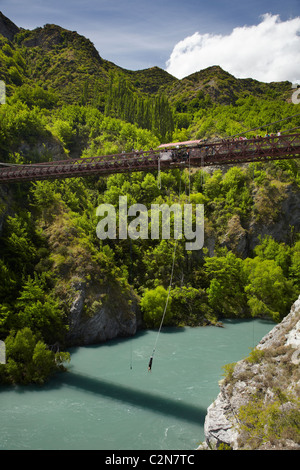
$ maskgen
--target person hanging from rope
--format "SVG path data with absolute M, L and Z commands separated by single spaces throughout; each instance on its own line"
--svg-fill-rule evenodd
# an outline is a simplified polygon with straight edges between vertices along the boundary
M 149 361 L 148 368 L 148 372 L 151 371 L 152 367 L 153 360 L 154 354 L 156 350 L 156 347 L 161 330 L 164 320 L 167 309 L 171 289 L 173 280 L 175 261 L 177 245 L 178 240 L 176 238 L 174 246 L 173 257 L 171 273 L 169 287 L 166 301 L 163 314 L 162 317 L 158 331 L 155 343 L 152 354 Z M 182 169 L 180 181 L 179 194 L 179 200 L 180 202 L 181 190 L 181 181 L 183 173 L 183 169 Z
M 153 359 L 153 354 L 150 358 L 148 366 L 148 371 L 151 371 Z

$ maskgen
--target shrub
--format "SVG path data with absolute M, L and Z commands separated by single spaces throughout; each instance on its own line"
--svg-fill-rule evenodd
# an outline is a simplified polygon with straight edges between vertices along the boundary
M 246 359 L 247 362 L 252 363 L 256 363 L 260 362 L 265 355 L 265 351 L 264 350 L 260 350 L 256 348 L 255 348 L 253 349 L 252 349 L 249 355 Z
M 267 443 L 276 445 L 282 442 L 286 447 L 285 438 L 300 444 L 300 421 L 299 400 L 290 397 L 288 404 L 286 396 L 283 400 L 280 396 L 266 405 L 264 397 L 254 395 L 247 405 L 241 406 L 238 415 L 240 423 L 241 434 L 244 448 L 257 449 Z
M 56 371 L 61 369 L 64 361 L 69 361 L 69 353 L 55 353 L 48 349 L 45 343 L 38 338 L 38 335 L 34 335 L 29 327 L 24 328 L 16 333 L 12 332 L 5 340 L 7 363 L 1 367 L 0 381 L 17 384 L 44 383 Z
M 147 289 L 141 301 L 141 307 L 143 314 L 144 321 L 147 327 L 159 327 L 160 323 L 163 316 L 168 294 L 166 288 L 159 286 L 152 290 Z M 165 323 L 168 323 L 172 315 L 170 307 L 171 303 L 170 298 L 169 300 L 165 315 Z
M 231 382 L 233 378 L 233 373 L 236 365 L 235 361 L 234 363 L 230 363 L 223 366 L 224 373 L 223 374 L 224 378 L 226 382 Z

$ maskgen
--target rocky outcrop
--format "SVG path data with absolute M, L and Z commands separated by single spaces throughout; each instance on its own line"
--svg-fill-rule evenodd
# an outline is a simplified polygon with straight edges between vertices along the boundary
M 2 35 L 11 41 L 15 35 L 19 32 L 19 28 L 8 18 L 1 12 L 0 13 L 0 34 Z
M 215 222 L 213 216 L 209 220 L 205 218 L 205 230 L 204 243 L 209 252 L 209 256 L 214 256 L 216 247 L 218 246 L 225 247 L 237 255 L 243 258 L 252 257 L 255 247 L 261 243 L 261 240 L 270 235 L 277 243 L 293 244 L 295 241 L 295 234 L 299 233 L 300 229 L 300 192 L 298 187 L 294 184 L 279 183 L 279 179 L 276 184 L 262 187 L 256 187 L 252 194 L 253 200 L 252 216 L 243 222 L 238 214 L 234 214 L 229 218 L 223 231 L 218 234 L 218 226 Z M 230 164 L 222 167 L 215 166 L 205 169 L 209 174 L 216 170 L 220 170 L 224 173 L 233 167 Z M 246 169 L 246 164 L 242 166 Z
M 274 215 L 266 219 L 262 218 L 260 222 L 255 222 L 251 224 L 249 236 L 249 250 L 252 251 L 259 242 L 259 238 L 263 239 L 264 237 L 269 235 L 279 242 L 283 242 L 287 244 L 291 243 L 293 236 L 300 231 L 300 213 L 299 209 L 300 205 L 300 195 L 299 188 L 291 183 L 283 189 L 281 198 L 277 196 L 277 202 L 275 193 L 273 200 L 271 191 L 269 195 L 269 202 L 267 198 L 264 205 L 269 206 L 268 211 Z M 256 201 L 256 196 L 254 198 Z
M 68 325 L 68 332 L 63 342 L 68 346 L 80 346 L 100 343 L 117 337 L 134 335 L 139 325 L 139 299 L 123 276 L 121 271 L 113 265 L 110 248 L 97 251 L 96 244 L 91 244 L 86 236 L 86 232 L 81 228 L 77 217 L 59 201 L 55 201 L 47 207 L 43 207 L 43 212 L 40 222 L 40 228 L 43 232 L 48 244 L 50 255 L 51 270 L 55 284 L 53 291 L 55 298 L 59 299 Z
M 75 295 L 70 309 L 69 318 L 69 331 L 67 337 L 67 341 L 70 346 L 97 344 L 118 337 L 122 337 L 131 336 L 135 334 L 140 322 L 138 304 L 136 297 L 132 294 L 129 300 L 128 294 L 124 293 L 117 284 L 95 285 L 89 285 L 84 281 L 74 283 Z
M 50 132 L 43 136 L 43 140 L 38 140 L 37 142 L 33 142 L 29 143 L 24 141 L 20 143 L 16 149 L 16 152 L 20 154 L 24 159 L 25 162 L 32 160 L 38 156 L 39 161 L 49 161 L 66 160 L 69 158 L 67 153 L 63 146 L 62 142 L 58 138 L 54 137 Z
M 299 368 L 300 356 L 300 295 L 298 300 L 294 303 L 289 314 L 264 337 L 257 346 L 251 360 L 247 358 L 236 363 L 233 370 L 227 378 L 220 382 L 220 392 L 217 398 L 208 408 L 204 426 L 205 442 L 198 449 L 214 449 L 227 446 L 234 450 L 250 448 L 246 444 L 238 414 L 241 407 L 247 405 L 253 397 L 258 395 L 262 396 L 266 407 L 274 397 L 274 390 L 295 397 L 299 397 L 300 372 Z M 256 445 L 258 449 L 300 449 L 300 445 L 292 439 L 281 439 L 276 442 L 262 442 Z M 293 410 L 294 404 L 287 400 L 282 406 L 289 410 Z

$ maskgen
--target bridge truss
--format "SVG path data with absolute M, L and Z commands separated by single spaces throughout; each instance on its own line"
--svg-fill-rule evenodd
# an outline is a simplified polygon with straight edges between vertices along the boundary
M 4 183 L 90 176 L 106 176 L 117 173 L 128 173 L 140 171 L 153 171 L 186 167 L 203 167 L 215 165 L 238 164 L 249 162 L 264 162 L 272 160 L 300 158 L 300 134 L 283 135 L 239 140 L 225 139 L 214 142 L 194 141 L 162 145 L 155 150 L 126 153 L 88 158 L 69 159 L 60 161 L 54 161 L 35 164 L 2 164 L 0 171 L 0 183 Z

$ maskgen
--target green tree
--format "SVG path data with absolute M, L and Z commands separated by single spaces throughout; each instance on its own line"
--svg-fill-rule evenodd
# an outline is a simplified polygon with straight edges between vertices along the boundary
M 33 231 L 30 225 L 32 218 L 32 214 L 28 212 L 21 215 L 23 216 L 17 215 L 14 217 L 8 216 L 5 222 L 3 234 L 3 253 L 9 265 L 16 269 L 20 270 L 20 266 L 31 264 L 36 260 L 36 247 L 32 239 Z
M 11 103 L 15 103 L 19 101 L 25 104 L 32 109 L 35 107 L 49 109 L 53 109 L 58 102 L 58 98 L 52 90 L 46 90 L 39 86 L 34 86 L 27 84 L 25 84 L 18 88 L 11 99 Z
M 72 142 L 73 139 L 75 134 L 75 131 L 72 126 L 70 122 L 62 120 L 63 119 L 57 119 L 53 124 L 51 131 L 55 136 L 59 138 L 66 148 L 68 148 Z
M 63 336 L 67 328 L 64 319 L 64 313 L 60 305 L 59 301 L 55 299 L 52 295 L 47 292 L 47 288 L 45 280 L 45 275 L 39 277 L 35 274 L 34 278 L 29 276 L 17 300 L 16 306 L 18 310 L 18 318 L 22 329 L 28 324 L 34 333 L 40 333 L 44 340 L 49 344 L 56 342 L 59 339 L 63 339 Z
M 174 129 L 174 125 L 173 114 L 167 98 L 163 95 L 158 95 L 155 99 L 153 109 L 153 119 L 152 130 L 158 137 L 162 141 L 167 141 L 171 140 Z
M 215 321 L 216 319 L 213 314 L 213 311 L 208 304 L 208 300 L 204 290 L 199 289 L 189 286 L 183 286 L 181 287 L 176 287 L 171 290 L 172 310 L 172 322 L 177 326 L 188 325 L 193 326 L 197 326 L 208 321 Z
M 15 319 L 11 309 L 10 305 L 5 303 L 0 303 L 0 338 L 4 338 L 8 335 L 14 320 Z
M 300 291 L 300 241 L 297 241 L 293 247 L 291 249 L 291 264 L 289 268 L 289 276 L 293 281 L 298 292 Z
M 226 256 L 207 258 L 205 258 L 204 271 L 210 282 L 209 286 L 207 290 L 209 304 L 213 310 L 225 316 L 243 316 L 247 315 L 247 305 L 246 296 L 244 291 L 245 281 L 245 277 L 242 268 L 243 264 L 243 260 L 239 258 L 229 251 Z
M 277 265 L 274 260 L 261 260 L 258 256 L 253 259 L 247 259 L 244 263 L 244 270 L 248 279 L 245 288 L 251 313 L 254 316 L 270 316 L 274 321 L 279 322 L 288 313 L 292 301 L 295 295 L 295 290 L 292 281 L 287 279 L 284 275 L 281 267 Z
M 291 260 L 291 248 L 284 243 L 280 243 L 275 241 L 271 236 L 265 236 L 263 240 L 260 239 L 261 243 L 255 247 L 254 252 L 257 256 L 263 260 L 267 259 L 270 260 L 274 260 L 278 266 L 282 268 L 284 274 L 287 276 Z
M 251 199 L 249 187 L 248 182 L 248 178 L 246 172 L 242 169 L 238 167 L 231 167 L 226 173 L 223 179 L 222 184 L 222 191 L 225 197 L 226 206 L 231 209 L 235 208 L 237 212 L 243 215 L 247 215 L 250 208 L 252 199 Z
M 69 353 L 55 353 L 49 350 L 42 340 L 39 339 L 38 335 L 34 335 L 30 328 L 26 327 L 17 332 L 13 332 L 5 339 L 7 363 L 1 373 L 1 379 L 11 383 L 20 384 L 38 383 L 42 384 L 52 375 L 63 367 L 63 363 L 69 361 L 70 357 Z
M 218 170 L 213 173 L 213 175 L 205 180 L 204 193 L 209 199 L 210 200 L 212 200 L 223 196 L 222 193 L 222 170 Z
M 163 286 L 159 286 L 152 290 L 147 289 L 144 294 L 141 300 L 141 307 L 143 314 L 143 318 L 146 326 L 151 328 L 152 327 L 157 328 L 160 324 L 163 317 L 164 312 L 168 295 L 167 291 Z M 169 300 L 164 319 L 164 324 L 168 324 L 171 319 L 172 315 L 171 306 L 171 301 L 169 297 Z
M 13 295 L 16 287 L 16 280 L 14 272 L 11 271 L 6 265 L 2 259 L 0 259 L 0 302 L 2 299 L 7 301 L 8 298 Z

